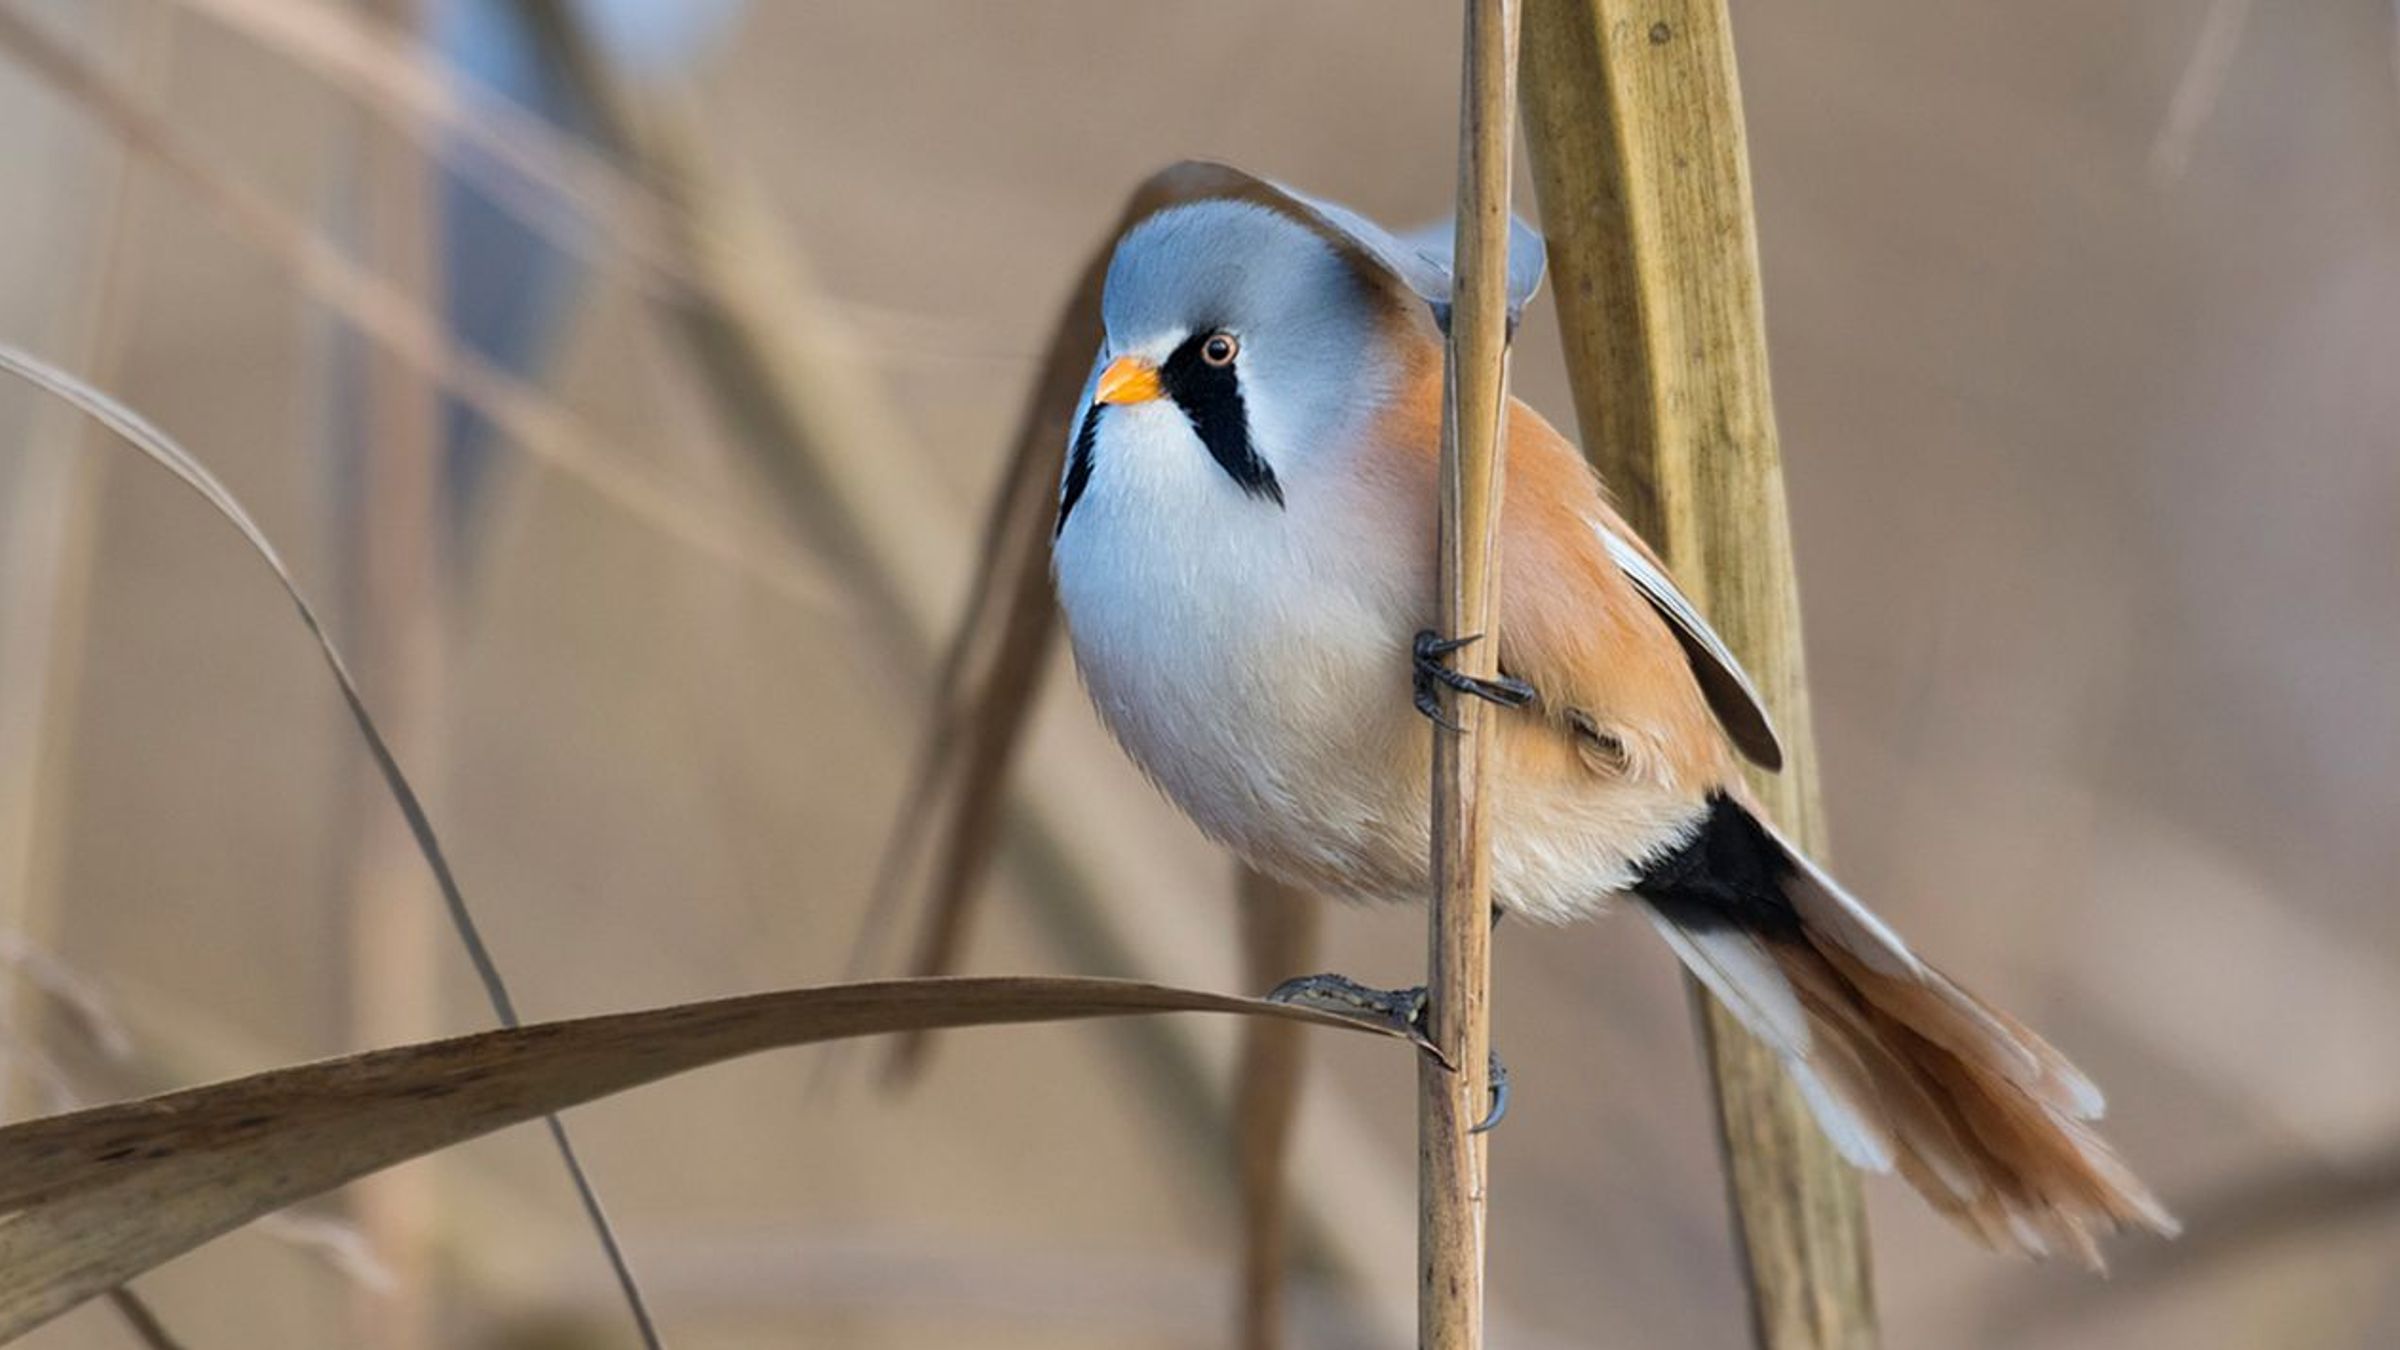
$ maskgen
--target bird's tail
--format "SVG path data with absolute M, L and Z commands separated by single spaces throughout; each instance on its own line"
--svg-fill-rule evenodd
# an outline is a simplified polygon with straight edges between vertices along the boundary
M 1855 1165 L 1882 1173 L 1897 1169 L 1932 1205 L 1990 1246 L 2037 1256 L 2065 1252 L 2099 1268 L 2098 1238 L 2130 1225 L 2172 1236 L 2177 1222 L 2091 1127 L 2105 1105 L 2100 1091 L 2050 1044 L 1918 959 L 1879 919 L 1741 806 L 1720 797 L 1697 838 L 1652 866 L 1635 888 L 1652 920 L 1693 973 L 1759 1038 L 1777 1052 L 1833 1144 Z

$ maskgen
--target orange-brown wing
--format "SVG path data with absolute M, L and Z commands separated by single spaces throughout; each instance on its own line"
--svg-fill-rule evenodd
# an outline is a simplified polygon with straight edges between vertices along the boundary
M 1512 400 L 1503 522 L 1501 664 L 1541 692 L 1546 709 L 1567 721 L 1595 763 L 1696 789 L 1714 786 L 1732 771 L 1728 743 L 1770 767 L 1781 762 L 1774 734 L 1739 664 L 1604 501 L 1596 479 L 1574 447 L 1532 409 Z

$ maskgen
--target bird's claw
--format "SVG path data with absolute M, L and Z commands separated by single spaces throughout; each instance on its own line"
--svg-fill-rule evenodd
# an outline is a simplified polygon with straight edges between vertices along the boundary
M 1397 990 L 1364 985 L 1337 974 L 1323 973 L 1289 979 L 1265 996 L 1270 1001 L 1311 1008 L 1358 1020 L 1381 1023 L 1410 1037 L 1439 1060 L 1441 1054 L 1430 1041 L 1428 1024 L 1429 996 L 1423 985 Z M 1511 1093 L 1509 1072 L 1496 1050 L 1488 1055 L 1489 1107 L 1486 1116 L 1469 1131 L 1479 1135 L 1497 1126 L 1508 1112 Z
M 1467 675 L 1448 665 L 1447 656 L 1481 639 L 1481 634 L 1444 638 L 1430 628 L 1419 632 L 1413 641 L 1414 705 L 1428 719 L 1454 732 L 1463 729 L 1442 711 L 1438 689 L 1445 686 L 1462 694 L 1475 696 L 1500 706 L 1515 708 L 1531 704 L 1538 692 L 1526 681 L 1506 676 L 1488 679 Z
M 1489 1096 L 1489 1106 L 1486 1116 L 1469 1130 L 1469 1134 L 1484 1134 L 1499 1125 L 1508 1112 L 1511 1095 L 1510 1077 L 1505 1064 L 1496 1051 L 1489 1051 L 1487 1061 L 1487 1076 Z
M 1266 995 L 1268 1001 L 1311 1008 L 1354 1019 L 1379 1023 L 1425 1044 L 1427 992 L 1423 986 L 1395 990 L 1368 986 L 1334 973 L 1318 973 L 1287 980 Z

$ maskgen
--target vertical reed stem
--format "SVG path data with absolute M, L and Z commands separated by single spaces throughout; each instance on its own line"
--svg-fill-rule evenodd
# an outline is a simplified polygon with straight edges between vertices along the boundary
M 1780 777 L 1752 776 L 1760 802 L 1802 845 L 1821 855 L 1826 841 L 1817 785 L 1787 513 L 1771 404 L 1745 138 L 1725 0 L 1531 0 L 1525 47 L 1527 132 L 1583 442 L 1634 526 L 1656 546 L 1750 671 L 1782 733 L 1788 765 Z M 1711 1000 L 1695 992 L 1712 1071 L 1729 1187 L 1749 1278 L 1757 1344 L 1775 1350 L 1863 1350 L 1876 1342 L 1868 1251 L 1856 1180 L 1825 1142 L 1772 1058 Z
M 1429 938 L 1430 1034 L 1451 1067 L 1427 1060 L 1420 1070 L 1420 1260 L 1419 1343 L 1422 1350 L 1481 1350 L 1483 1330 L 1486 1187 L 1484 1140 L 1469 1132 L 1485 1113 L 1488 1101 L 1490 892 L 1485 717 L 1478 700 L 1451 697 L 1444 702 L 1461 732 L 1433 729 L 1432 816 L 1434 895 Z M 1496 674 L 1498 643 L 1491 604 L 1504 454 L 1508 327 L 1506 281 L 1519 8 L 1515 0 L 1470 0 L 1466 8 L 1457 231 L 1443 426 L 1438 559 L 1440 623 L 1445 634 L 1484 636 L 1456 654 L 1462 670 L 1488 678 Z
M 336 376 L 334 413 L 360 448 L 358 515 L 349 541 L 361 675 L 384 710 L 395 751 L 411 766 L 421 790 L 438 797 L 444 772 L 442 736 L 445 655 L 440 611 L 441 455 L 439 404 L 434 383 L 422 368 L 345 333 L 359 363 Z M 379 771 L 363 762 L 350 771 L 347 877 L 350 1035 L 361 1045 L 402 1044 L 432 1036 L 438 1026 L 440 917 L 423 900 L 421 866 L 405 824 L 385 807 Z M 394 1277 L 392 1289 L 350 1289 L 350 1343 L 382 1350 L 412 1350 L 436 1341 L 438 1174 L 422 1166 L 363 1178 L 352 1190 L 352 1205 L 359 1227 Z M 433 174 L 422 154 L 405 138 L 360 117 L 352 143 L 360 149 L 359 228 L 368 260 L 385 283 L 432 309 L 440 295 Z M 421 28 L 418 0 L 373 0 L 369 12 L 404 33 Z

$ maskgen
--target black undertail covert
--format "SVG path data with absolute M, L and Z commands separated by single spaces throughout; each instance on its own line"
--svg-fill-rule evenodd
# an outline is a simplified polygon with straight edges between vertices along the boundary
M 1644 865 L 1630 889 L 1679 927 L 1700 931 L 1732 927 L 1773 939 L 1799 939 L 1802 923 L 1785 890 L 1795 868 L 1779 842 L 1745 809 L 1720 792 L 1709 797 L 1708 813 L 1697 832 L 1681 845 Z

